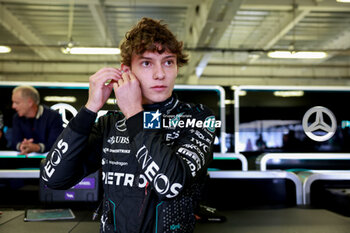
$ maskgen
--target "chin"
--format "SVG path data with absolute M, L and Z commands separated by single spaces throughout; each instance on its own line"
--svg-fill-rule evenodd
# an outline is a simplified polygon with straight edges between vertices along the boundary
M 155 95 L 153 96 L 151 97 L 153 98 L 148 98 L 144 100 L 146 101 L 143 101 L 147 104 L 148 102 L 148 104 L 152 104 L 162 102 L 168 99 L 171 96 L 159 95 Z
M 160 96 L 156 96 L 156 97 L 155 100 L 156 98 L 155 102 L 162 102 L 168 99 L 171 95 L 158 95 Z

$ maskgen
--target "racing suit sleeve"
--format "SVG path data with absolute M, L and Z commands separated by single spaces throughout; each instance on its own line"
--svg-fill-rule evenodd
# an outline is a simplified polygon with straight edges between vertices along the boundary
M 102 130 L 98 130 L 102 122 L 94 125 L 97 114 L 83 107 L 75 117 L 70 122 L 57 139 L 47 156 L 45 164 L 41 173 L 41 177 L 49 188 L 56 189 L 67 189 L 73 186 L 86 176 L 99 169 L 101 162 L 101 157 L 100 159 L 102 144 Z
M 129 118 L 126 123 L 131 141 L 131 146 L 137 160 L 141 167 L 144 176 L 147 180 L 149 184 L 161 199 L 172 198 L 178 195 L 184 189 L 185 185 L 189 185 L 195 180 L 205 173 L 208 165 L 212 158 L 212 147 L 215 136 L 214 130 L 203 127 L 186 127 L 182 128 L 174 133 L 177 137 L 172 145 L 167 143 L 161 130 L 155 130 L 143 129 L 143 116 L 144 112 L 141 112 Z M 215 119 L 211 111 L 201 105 L 193 110 L 191 120 L 204 122 L 207 119 Z M 179 135 L 175 133 L 179 132 Z

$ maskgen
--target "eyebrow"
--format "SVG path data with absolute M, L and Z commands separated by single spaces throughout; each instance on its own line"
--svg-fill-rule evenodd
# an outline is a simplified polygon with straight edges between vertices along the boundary
M 162 60 L 172 58 L 176 58 L 176 56 L 174 55 L 169 55 L 163 58 L 162 59 Z M 151 60 L 153 59 L 150 57 L 140 56 L 140 59 Z

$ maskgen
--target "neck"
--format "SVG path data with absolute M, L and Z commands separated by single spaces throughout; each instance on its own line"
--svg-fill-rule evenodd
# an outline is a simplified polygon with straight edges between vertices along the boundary
M 33 107 L 28 113 L 26 116 L 28 118 L 32 118 L 36 117 L 38 110 L 38 105 L 37 105 L 33 106 Z
M 164 101 L 151 104 L 149 104 L 143 105 L 144 109 L 147 111 L 155 110 L 156 109 L 160 109 L 160 110 L 165 107 L 166 108 L 171 107 L 171 105 L 173 105 L 175 101 L 175 98 L 172 96 L 169 97 L 169 98 Z

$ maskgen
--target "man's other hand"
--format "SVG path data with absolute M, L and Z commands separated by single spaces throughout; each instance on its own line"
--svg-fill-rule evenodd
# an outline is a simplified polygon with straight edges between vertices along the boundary
M 20 147 L 20 154 L 24 154 L 26 155 L 33 152 L 38 152 L 40 151 L 40 147 L 39 144 L 37 144 L 33 143 L 33 139 L 25 139 L 21 142 Z
M 122 73 L 120 69 L 112 68 L 102 68 L 89 78 L 89 94 L 88 101 L 85 107 L 94 112 L 98 112 L 103 106 L 109 97 L 113 89 L 113 84 L 122 78 Z

